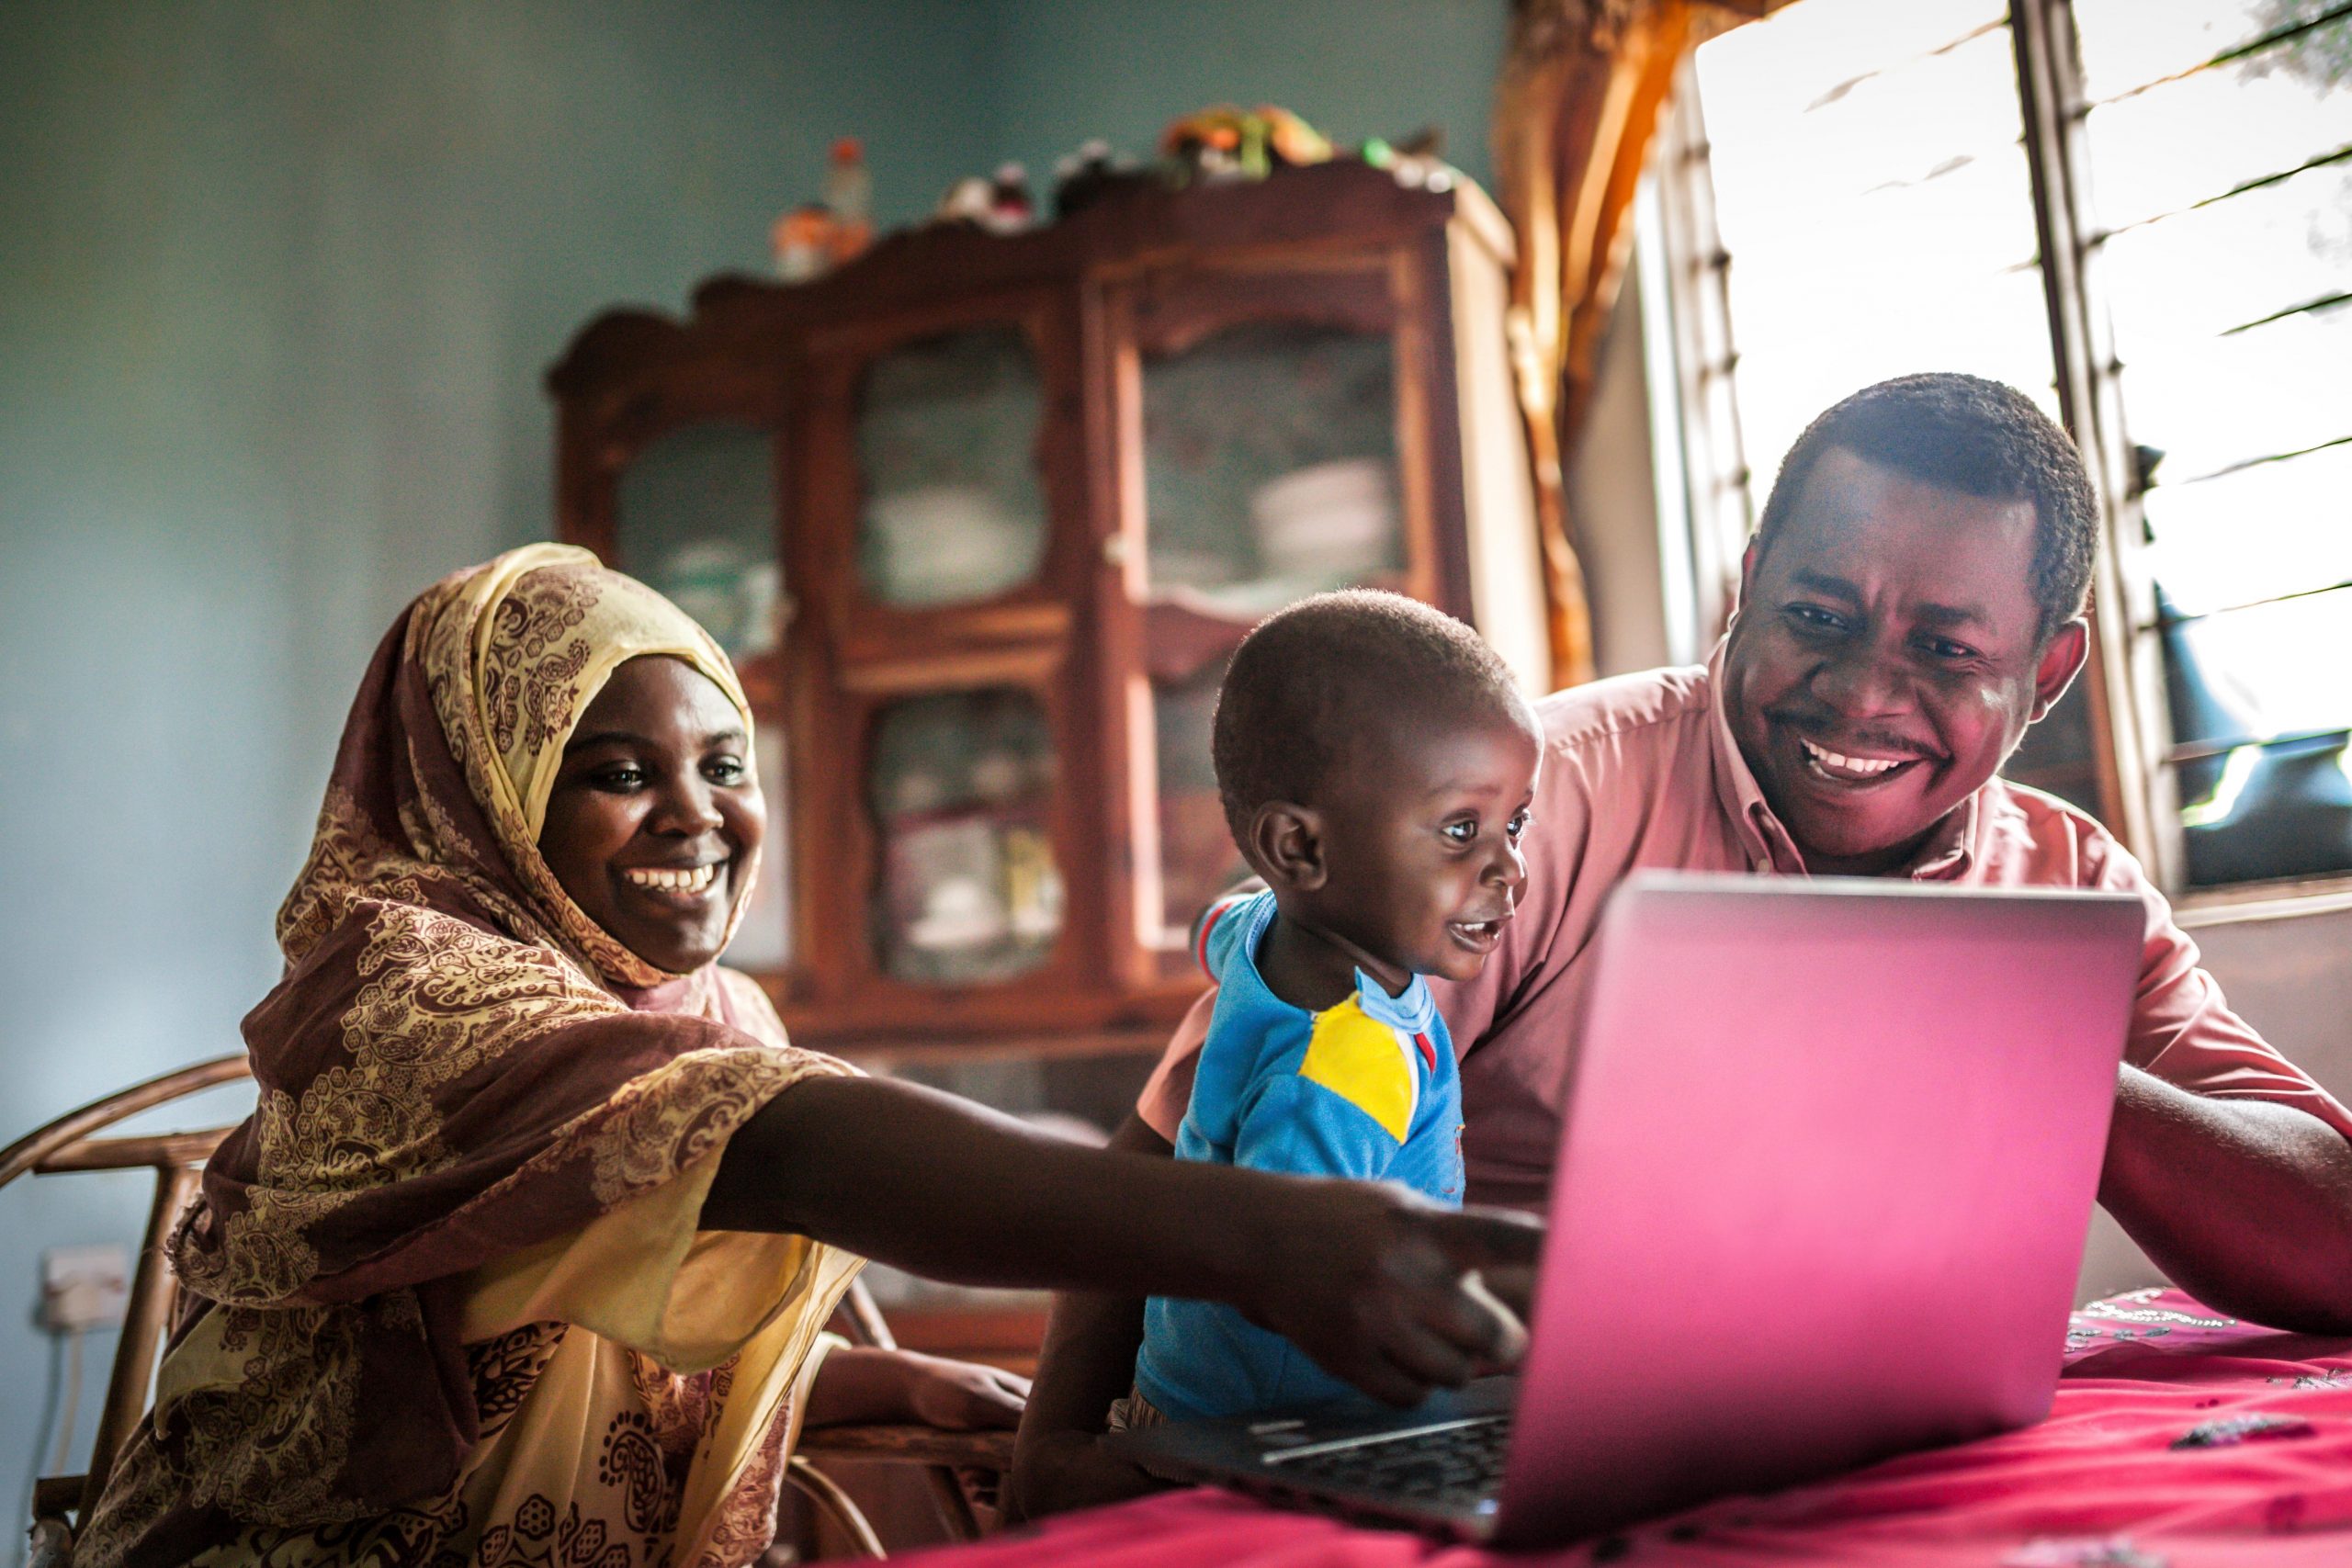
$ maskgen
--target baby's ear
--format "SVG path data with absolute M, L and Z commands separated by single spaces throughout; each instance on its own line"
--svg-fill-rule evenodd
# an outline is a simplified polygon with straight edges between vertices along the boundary
M 1307 893 L 1320 887 L 1328 876 L 1320 815 L 1311 807 L 1277 800 L 1260 807 L 1251 818 L 1250 858 L 1272 888 Z

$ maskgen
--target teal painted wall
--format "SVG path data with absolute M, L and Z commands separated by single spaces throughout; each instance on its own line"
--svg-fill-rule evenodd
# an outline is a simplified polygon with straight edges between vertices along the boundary
M 547 531 L 551 421 L 537 378 L 577 325 L 618 300 L 680 307 L 694 281 L 719 268 L 762 270 L 768 220 L 816 191 L 832 136 L 865 137 L 883 221 L 918 217 L 953 176 L 1020 156 L 1036 169 L 1093 133 L 1141 152 L 1171 116 L 1216 99 L 1284 102 L 1343 138 L 1444 124 L 1457 162 L 1484 174 L 1486 117 L 1506 0 L 1295 0 L 1286 6 L 1139 0 L 700 0 L 695 4 L 418 0 L 372 6 L 296 0 L 186 4 L 27 0 L 0 6 L 0 1142 L 115 1086 L 236 1046 L 236 1022 L 276 976 L 270 918 L 301 857 L 349 694 L 391 614 L 430 579 Z M 146 1204 L 141 1178 L 85 1176 L 19 1184 L 0 1197 L 0 1495 L 12 1508 L 34 1470 L 40 1388 L 62 1365 L 31 1320 L 43 1247 L 135 1236 Z M 76 1444 L 87 1443 L 113 1339 L 87 1343 Z
M 435 576 L 546 532 L 551 424 L 537 378 L 584 319 L 619 299 L 680 305 L 695 280 L 719 267 L 762 268 L 769 218 L 816 189 L 831 136 L 865 135 L 888 218 L 908 216 L 963 162 L 983 108 L 967 67 L 987 19 L 966 4 L 277 4 L 57 3 L 0 6 L 0 750 L 9 779 L 0 789 L 0 1142 L 111 1087 L 237 1045 L 236 1022 L 276 976 L 270 918 L 302 855 L 343 714 L 368 653 L 399 605 Z M 38 1254 L 48 1246 L 135 1236 L 145 1209 L 141 1178 L 55 1178 L 0 1191 L 0 1495 L 13 1511 L 28 1476 L 51 1347 L 31 1325 Z M 87 1442 L 112 1346 L 111 1334 L 87 1344 L 78 1442 Z

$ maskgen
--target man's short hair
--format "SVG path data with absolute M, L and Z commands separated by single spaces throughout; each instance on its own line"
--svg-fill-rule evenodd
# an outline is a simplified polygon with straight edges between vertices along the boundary
M 1311 803 L 1332 771 L 1347 761 L 1353 742 L 1398 716 L 1436 714 L 1464 725 L 1497 720 L 1534 725 L 1532 712 L 1503 660 L 1470 626 L 1418 601 L 1383 591 L 1353 589 L 1317 594 L 1275 613 L 1248 634 L 1234 654 L 1222 685 L 1212 724 L 1212 757 L 1224 810 L 1237 843 L 1246 841 L 1250 820 L 1259 807 L 1273 800 Z
M 1785 457 L 1754 537 L 1760 557 L 1783 525 L 1821 455 L 1832 446 L 1933 485 L 1980 497 L 2032 501 L 2037 520 L 2031 587 L 2040 611 L 2040 638 L 2083 613 L 2098 544 L 2099 509 L 2082 457 L 2071 438 L 2018 389 L 1990 379 L 1948 372 L 1907 375 L 1854 392 L 1813 420 Z

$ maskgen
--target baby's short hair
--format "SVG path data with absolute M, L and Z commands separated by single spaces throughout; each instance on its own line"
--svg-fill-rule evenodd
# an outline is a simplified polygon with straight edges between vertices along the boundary
M 1532 713 L 1502 660 L 1469 626 L 1415 600 L 1385 591 L 1352 589 L 1317 594 L 1277 612 L 1254 628 L 1238 646 L 1224 679 L 1213 721 L 1212 758 L 1224 811 L 1237 842 L 1246 842 L 1251 815 L 1270 800 L 1309 803 L 1356 739 L 1396 716 L 1436 714 L 1464 724 L 1498 720 L 1534 726 Z

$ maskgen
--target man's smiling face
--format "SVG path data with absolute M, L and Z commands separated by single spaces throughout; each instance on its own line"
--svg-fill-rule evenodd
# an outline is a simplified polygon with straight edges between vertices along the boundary
M 2032 500 L 1987 498 L 1943 488 L 1833 446 L 1821 453 L 1768 549 L 1750 546 L 1725 656 L 1723 696 L 1733 733 L 1765 797 L 1816 874 L 1878 874 L 1900 868 L 1936 824 L 1994 774 L 2032 723 L 2059 697 L 2082 663 L 2087 645 L 2084 622 L 2069 620 L 2042 641 L 2033 585 L 2037 519 Z

